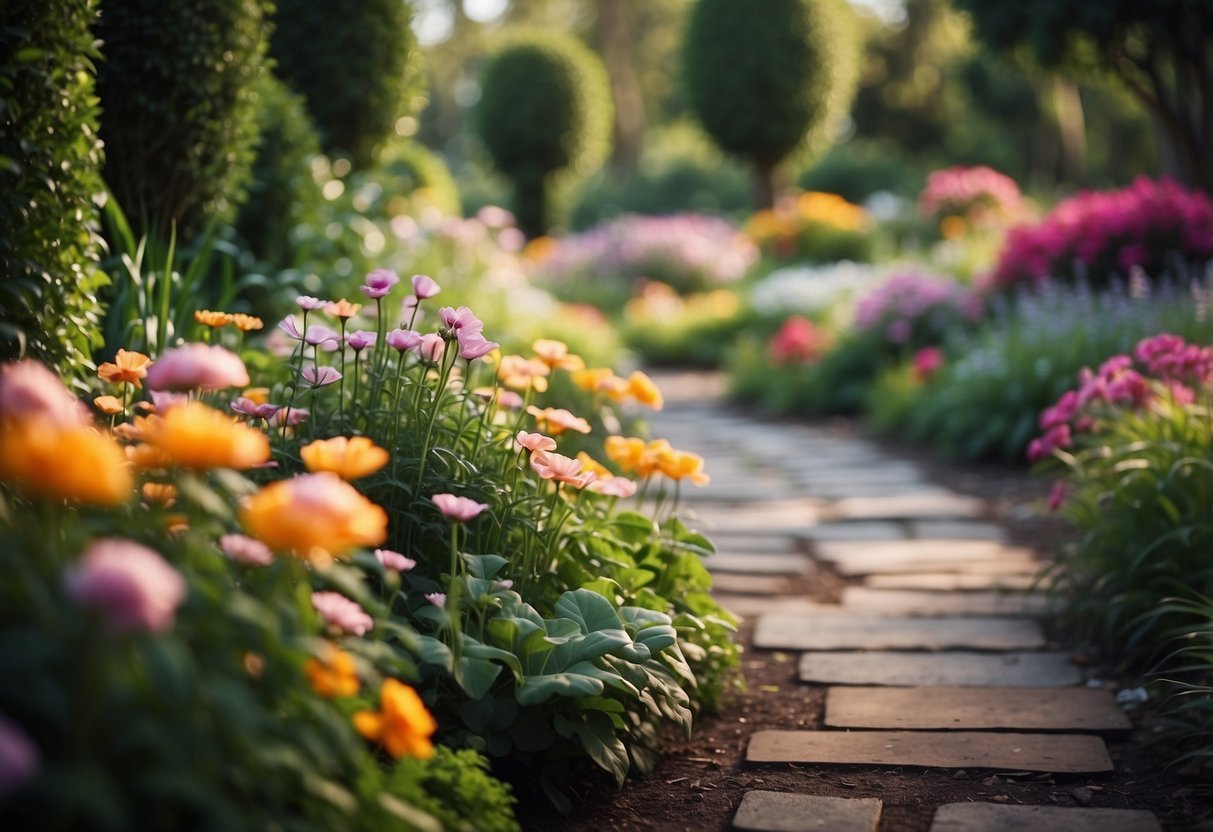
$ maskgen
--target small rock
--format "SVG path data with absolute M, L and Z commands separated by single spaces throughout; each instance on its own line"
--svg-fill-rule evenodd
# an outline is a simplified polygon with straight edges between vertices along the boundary
M 962 769 L 958 770 L 952 775 L 953 779 L 963 779 L 967 774 L 965 770 Z
M 1093 793 L 1090 788 L 1083 786 L 1071 789 L 1070 794 L 1080 806 L 1091 806 L 1093 798 Z
M 1003 794 L 998 794 L 993 796 L 989 799 L 995 802 L 1006 802 L 1010 799 L 1007 795 Z
M 1148 693 L 1144 687 L 1122 689 L 1116 693 L 1116 702 L 1124 709 L 1129 710 L 1147 702 L 1150 699 Z
M 1002 782 L 998 777 L 993 775 L 988 777 L 982 781 L 982 784 L 988 786 L 1000 785 Z

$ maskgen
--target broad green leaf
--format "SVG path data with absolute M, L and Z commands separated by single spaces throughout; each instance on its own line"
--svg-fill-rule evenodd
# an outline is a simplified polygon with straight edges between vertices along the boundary
M 488 659 L 464 655 L 459 659 L 455 674 L 458 682 L 465 692 L 473 699 L 481 699 L 486 695 L 500 674 L 502 666 Z
M 493 554 L 483 555 L 465 555 L 461 557 L 467 565 L 469 572 L 473 577 L 491 581 L 509 561 L 502 556 Z
M 557 615 L 576 621 L 584 634 L 600 630 L 622 629 L 622 625 L 615 609 L 607 599 L 598 593 L 582 588 L 563 593 L 555 605 Z
M 539 705 L 554 696 L 573 697 L 597 695 L 602 693 L 604 689 L 603 682 L 590 676 L 572 673 L 557 673 L 525 677 L 523 683 L 516 688 L 516 699 L 520 705 Z

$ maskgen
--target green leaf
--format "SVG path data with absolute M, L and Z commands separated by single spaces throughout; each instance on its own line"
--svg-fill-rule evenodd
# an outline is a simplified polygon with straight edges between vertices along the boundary
M 481 555 L 465 555 L 461 557 L 467 565 L 469 572 L 473 577 L 491 581 L 509 561 L 502 556 L 493 554 Z
M 648 516 L 634 512 L 620 512 L 613 520 L 612 527 L 615 531 L 618 538 L 628 543 L 639 544 L 656 536 L 658 532 L 656 524 Z
M 585 723 L 577 723 L 558 714 L 555 719 L 558 731 L 571 733 L 579 739 L 588 756 L 598 765 L 612 775 L 617 787 L 622 787 L 630 765 L 627 750 L 621 739 L 616 735 L 609 719 L 604 714 L 592 712 L 584 713 Z
M 439 666 L 449 671 L 452 665 L 453 658 L 450 650 L 444 643 L 430 636 L 417 635 L 418 658 L 424 663 Z
M 457 681 L 466 693 L 473 699 L 481 699 L 486 695 L 500 674 L 502 666 L 487 659 L 470 656 L 462 656 L 459 660 L 455 673 Z
M 555 696 L 574 697 L 599 695 L 604 691 L 604 685 L 601 680 L 585 674 L 566 672 L 525 677 L 522 683 L 516 688 L 515 697 L 520 705 L 538 705 Z
M 563 593 L 555 605 L 555 612 L 560 616 L 577 622 L 584 634 L 600 630 L 613 630 L 622 629 L 622 623 L 612 604 L 601 595 L 588 589 L 581 588 Z

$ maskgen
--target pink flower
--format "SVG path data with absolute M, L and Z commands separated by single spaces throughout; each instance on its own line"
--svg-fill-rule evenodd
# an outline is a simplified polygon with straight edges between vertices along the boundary
M 311 598 L 314 608 L 331 630 L 361 636 L 374 627 L 374 620 L 357 603 L 335 592 L 324 591 L 322 592 L 313 592 Z
M 338 333 L 327 326 L 321 325 L 313 325 L 308 328 L 304 336 L 304 341 L 310 345 L 315 346 L 330 345 L 335 348 L 340 342 L 340 337 Z
M 567 483 L 578 489 L 585 487 L 596 479 L 596 475 L 592 473 L 582 473 L 583 465 L 580 461 L 557 453 L 544 451 L 537 451 L 532 454 L 530 461 L 531 466 L 541 478 L 553 480 L 559 483 Z
M 347 345 L 357 353 L 364 349 L 375 344 L 377 339 L 377 333 L 364 330 L 358 330 L 348 334 L 346 338 Z
M 273 553 L 264 543 L 242 534 L 228 534 L 219 537 L 219 545 L 223 552 L 231 558 L 234 562 L 247 565 L 266 566 L 273 562 Z
M 466 522 L 474 518 L 488 508 L 487 504 L 479 503 L 469 498 L 458 496 L 448 493 L 440 493 L 432 496 L 432 500 L 441 513 L 447 518 L 455 522 Z
M 512 410 L 516 410 L 522 407 L 525 401 L 521 395 L 513 391 L 501 389 L 498 393 L 497 400 L 498 406 Z
M 1063 504 L 1066 494 L 1067 487 L 1065 480 L 1058 480 L 1053 485 L 1047 501 L 1047 507 L 1050 512 L 1056 512 Z
M 250 400 L 244 397 L 238 397 L 229 404 L 230 409 L 234 412 L 248 417 L 259 418 L 258 410 L 261 406 Z
M 921 381 L 928 381 L 943 366 L 944 358 L 942 350 L 937 347 L 926 347 L 915 353 L 912 363 L 915 376 Z
M 416 567 L 416 560 L 407 557 L 400 553 L 392 550 L 382 549 L 375 549 L 374 555 L 378 561 L 384 568 L 398 573 L 410 571 Z
M 152 390 L 172 390 L 177 391 L 219 389 L 230 387 L 247 387 L 250 383 L 250 378 L 244 364 L 238 356 L 218 345 L 191 343 L 167 351 L 149 368 L 146 378 L 147 387 Z
M 461 306 L 457 308 L 443 307 L 439 310 L 440 317 L 445 325 L 452 330 L 457 332 L 464 330 L 479 332 L 483 330 L 483 323 L 467 306 Z
M 524 449 L 532 452 L 539 451 L 554 451 L 558 448 L 555 440 L 540 433 L 529 433 L 525 431 L 519 431 L 515 438 L 515 449 L 519 451 Z
M 89 424 L 90 419 L 88 409 L 66 387 L 56 374 L 39 362 L 29 359 L 0 366 L 0 419 L 15 419 L 20 420 L 35 419 L 59 427 Z
M 387 333 L 385 340 L 388 346 L 400 352 L 408 350 L 414 349 L 420 345 L 422 338 L 420 334 L 414 331 L 405 329 L 396 329 Z
M 418 274 L 412 276 L 411 281 L 415 299 L 427 299 L 436 295 L 441 291 L 439 286 L 433 279 L 426 275 Z
M 586 486 L 589 491 L 607 496 L 626 498 L 633 496 L 637 490 L 636 482 L 624 477 L 612 476 L 598 478 Z
M 495 350 L 500 346 L 497 342 L 486 340 L 479 331 L 458 330 L 457 338 L 460 349 L 460 357 L 469 361 L 481 358 Z
M 281 427 L 285 425 L 292 427 L 299 425 L 309 418 L 310 413 L 307 409 L 295 407 L 284 406 L 278 409 L 274 415 L 270 418 L 270 424 L 274 427 Z
M 342 378 L 342 374 L 334 368 L 326 366 L 317 368 L 312 365 L 305 366 L 301 372 L 302 377 L 311 387 L 316 388 L 327 386 L 336 382 Z
M 298 320 L 293 316 L 286 316 L 278 325 L 278 329 L 285 333 L 289 337 L 294 340 L 299 341 L 303 340 L 303 335 Z
M 301 309 L 311 311 L 325 309 L 330 305 L 331 301 L 324 300 L 309 296 L 300 296 L 296 298 L 296 302 Z
M 1058 425 L 1070 422 L 1076 414 L 1078 409 L 1078 393 L 1072 389 L 1064 393 L 1054 405 L 1045 409 L 1041 414 L 1039 420 L 1039 425 L 1042 430 L 1048 430 Z
M 1042 436 L 1031 441 L 1028 447 L 1027 454 L 1029 462 L 1035 462 L 1053 454 L 1056 449 L 1068 447 L 1072 444 L 1070 426 L 1066 424 L 1061 424 L 1050 429 Z
M 445 350 L 445 343 L 441 335 L 434 333 L 431 333 L 421 336 L 418 346 L 418 353 L 422 360 L 431 363 L 440 363 L 443 357 Z
M 797 362 L 810 362 L 819 357 L 827 345 L 828 340 L 816 326 L 808 318 L 801 316 L 792 316 L 786 320 L 772 339 L 769 346 L 769 353 L 772 361 L 778 364 Z
M 366 277 L 363 285 L 359 287 L 362 293 L 371 299 L 379 299 L 387 295 L 394 286 L 400 282 L 400 278 L 393 270 L 379 269 L 369 273 Z
M 429 593 L 424 596 L 429 603 L 441 609 L 444 609 L 447 597 L 445 593 L 437 592 Z
M 35 777 L 40 767 L 41 755 L 37 746 L 17 725 L 0 715 L 0 801 L 16 792 Z
M 113 538 L 99 540 L 91 544 L 74 567 L 66 573 L 64 580 L 67 595 L 78 604 L 98 610 L 112 629 L 118 632 L 134 631 L 161 632 L 173 623 L 175 611 L 186 595 L 186 584 L 183 578 L 155 551 L 129 540 Z
M 181 406 L 192 401 L 187 393 L 176 393 L 164 391 L 150 390 L 150 397 L 158 415 L 163 415 L 173 408 Z

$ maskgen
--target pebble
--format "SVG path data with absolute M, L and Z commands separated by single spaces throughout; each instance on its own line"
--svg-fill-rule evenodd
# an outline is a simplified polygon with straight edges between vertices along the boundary
M 1080 806 L 1091 806 L 1093 799 L 1093 793 L 1090 788 L 1083 786 L 1071 789 L 1070 793 Z

